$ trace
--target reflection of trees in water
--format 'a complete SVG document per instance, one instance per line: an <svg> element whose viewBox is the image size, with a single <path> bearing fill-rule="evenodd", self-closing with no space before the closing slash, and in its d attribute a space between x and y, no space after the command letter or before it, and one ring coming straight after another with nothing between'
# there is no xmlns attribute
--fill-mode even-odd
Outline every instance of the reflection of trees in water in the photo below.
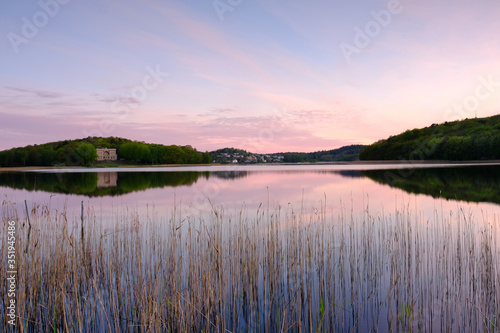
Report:
<svg viewBox="0 0 500 333"><path fill-rule="evenodd" d="M97 190L97 182L98 178L97 173L45 173L23 172L14 172L12 173L0 173L0 185L18 189L23 189L31 191L36 190L57 193L78 194L82 194L86 195Z"/></svg>
<svg viewBox="0 0 500 333"><path fill-rule="evenodd" d="M265 171L254 171L248 173L251 174L263 173L286 174L311 174L332 175L339 175L344 177L355 178L361 178L365 177L360 171L356 170L307 170L287 170Z"/></svg>
<svg viewBox="0 0 500 333"><path fill-rule="evenodd" d="M99 178L98 173L83 172L75 173L52 173L18 172L0 173L0 185L16 189L39 190L54 193L77 194L91 197L102 196L114 196L154 188L189 186L197 182L200 177L207 179L214 177L226 180L233 180L260 174L293 174L299 177L306 174L319 174L327 176L339 176L351 178L368 177L377 182L412 193L423 194L450 199L477 202L487 202L500 203L500 166L478 166L476 167L424 168L401 170L369 170L365 171L347 170L292 170L258 171L174 172L135 172L117 173L116 180L103 187L103 179Z"/></svg>
<svg viewBox="0 0 500 333"><path fill-rule="evenodd" d="M216 171L210 173L210 176L214 176L218 178L225 179L229 179L233 180L235 179L247 177L249 173L248 171Z"/></svg>
<svg viewBox="0 0 500 333"><path fill-rule="evenodd" d="M500 166L474 166L472 167L432 168L425 168L398 170L372 170L362 171L362 174L381 184L385 184L412 193L429 195L435 198L441 197L446 199L467 201L472 202L485 202L500 203Z"/></svg>
<svg viewBox="0 0 500 333"><path fill-rule="evenodd" d="M91 197L100 196L114 196L147 189L152 188L173 187L185 185L192 185L201 177L209 178L209 172L145 172L117 173L116 178L116 185L101 186L99 179L98 173L91 172L77 173L46 173L24 172L13 172L11 173L0 173L0 186L5 186L16 189L24 189L29 191L38 190L54 193L77 194Z"/></svg>
<svg viewBox="0 0 500 333"><path fill-rule="evenodd" d="M225 179L235 179L247 177L251 175L264 174L262 173L270 174L268 173L281 174L310 174L339 175L345 177L356 178L360 178L365 177L359 171L355 170L291 170L281 170L271 171L268 170L264 171L221 171L211 172L209 176L214 176L218 178Z"/></svg>
<svg viewBox="0 0 500 333"><path fill-rule="evenodd" d="M338 171L337 174L342 175L340 176L351 178L361 178L365 177L360 171L356 170L341 170L343 171Z"/></svg>
<svg viewBox="0 0 500 333"><path fill-rule="evenodd" d="M191 185L197 182L198 178L202 176L208 177L206 172L134 172L130 173L119 173L117 185L120 189L126 193L134 191L145 190L150 188L175 187L185 185Z"/></svg>

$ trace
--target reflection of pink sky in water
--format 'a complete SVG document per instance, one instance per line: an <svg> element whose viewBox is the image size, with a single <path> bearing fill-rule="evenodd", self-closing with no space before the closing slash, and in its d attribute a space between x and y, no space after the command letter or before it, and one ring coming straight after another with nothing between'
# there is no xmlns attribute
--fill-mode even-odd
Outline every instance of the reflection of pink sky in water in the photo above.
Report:
<svg viewBox="0 0 500 333"><path fill-rule="evenodd" d="M173 206L181 207L186 214L197 215L211 209L207 197L214 206L223 206L226 211L240 210L243 206L250 211L256 211L261 203L266 208L268 201L271 208L290 205L297 211L303 207L306 213L320 208L326 197L327 214L335 217L339 215L341 207L347 211L353 210L355 214L360 214L368 206L371 215L392 214L403 205L409 205L410 210L424 213L430 219L434 213L448 215L461 209L468 215L472 214L477 220L487 219L492 222L495 216L500 215L500 206L488 203L471 203L442 199L435 199L427 195L417 194L409 194L402 190L379 184L366 177L346 177L334 172L308 167L292 170L288 168L280 169L275 167L265 170L256 167L257 171L250 171L240 178L226 179L213 175L208 179L202 176L191 186L155 188L130 193L119 196L90 198L78 195L53 194L40 191L15 190L3 187L4 198L20 206L25 199L30 204L35 203L43 205L50 203L51 208L60 209L66 204L70 214L80 215L80 201L84 201L85 207L92 207L99 216L101 211L105 216L125 208L137 210L140 215L147 209L154 208L159 216L169 216Z"/></svg>
<svg viewBox="0 0 500 333"><path fill-rule="evenodd" d="M151 245L156 236L167 243L174 227L186 261L188 249L207 244L207 238L217 230L214 215L204 214L212 208L206 200L199 205L196 199L201 193L206 193L215 207L225 207L220 230L226 261L232 273L241 265L240 257L230 251L226 241L243 233L256 244L261 242L256 253L258 270L263 274L269 253L291 256L299 253L302 259L287 266L287 274L295 272L293 276L304 278L305 262L313 263L311 270L314 290L325 290L319 281L318 267L329 267L322 272L327 278L333 278L334 292L324 300L348 306L359 300L364 304L368 314L358 320L370 322L370 313L379 313L381 331L389 331L384 319L391 313L399 313L399 304L394 309L397 300L405 305L417 299L415 310L425 321L424 331L444 330L445 315L456 310L458 321L474 328L472 300L498 311L496 298L488 298L488 292L499 292L495 280L500 252L500 206L495 204L461 202L413 194L378 183L366 177L350 177L331 172L306 172L249 172L241 178L227 179L212 174L208 180L203 175L191 186L153 188L113 197L90 198L77 195L50 194L45 192L5 189L5 199L16 203L20 218L25 217L23 200L44 205L50 203L51 210L59 210L67 204L69 220L76 221L74 231L79 232L80 201L84 201L85 207L92 207L96 217L97 232L92 234L96 244L103 244L104 249L122 236L126 239L136 232L140 233L142 258L156 266L164 253ZM274 220L280 233L275 252L268 251L270 230L268 217L276 212L278 205L282 207L279 217ZM47 228L44 240L40 246L57 246L57 240L52 229ZM323 223L314 210L320 210L326 196L326 219ZM182 215L170 221L174 204ZM134 229L134 216L139 216L141 228ZM486 244L491 252L490 262L485 261ZM299 216L296 220L289 218L291 210ZM392 287L396 275L400 281L396 288ZM325 256L318 251L324 245L327 249ZM269 214L262 214L269 202ZM183 224L186 214L193 218ZM311 252L307 253L308 245L313 248L311 261ZM191 233L185 231L188 226L196 232ZM239 211L243 211L243 219L238 219ZM367 207L370 218L363 212ZM187 267L187 261L178 267ZM257 283L262 286L262 279Z"/></svg>

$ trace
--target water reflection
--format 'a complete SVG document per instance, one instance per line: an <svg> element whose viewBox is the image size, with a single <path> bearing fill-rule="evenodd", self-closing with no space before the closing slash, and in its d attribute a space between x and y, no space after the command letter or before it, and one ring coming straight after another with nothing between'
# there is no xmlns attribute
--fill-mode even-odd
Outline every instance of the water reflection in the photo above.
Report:
<svg viewBox="0 0 500 333"><path fill-rule="evenodd" d="M498 274L500 270L499 167L381 170L361 171L329 166L294 166L294 170L284 167L229 170L208 170L164 172L141 170L122 172L104 171L64 173L49 172L0 173L3 200L2 213L5 220L18 220L16 232L23 255L18 256L19 294L23 297L20 318L26 318L24 331L34 331L37 324L46 322L58 329L69 322L69 330L97 331L110 317L116 331L126 331L150 322L170 331L185 331L187 321L191 331L214 331L223 326L229 331L304 331L493 331L497 329L500 288ZM435 199L430 196L471 201L497 202L472 204ZM207 311L214 324L210 324L195 309ZM29 213L34 231L26 227ZM163 327L180 321L183 326ZM0 231L7 234L5 222ZM54 288L54 280L62 287Z"/></svg>
<svg viewBox="0 0 500 333"><path fill-rule="evenodd" d="M289 186L292 179L295 187L315 187L328 184L331 180L343 178L348 182L363 179L372 180L380 184L403 190L408 193L429 195L433 197L472 202L488 202L500 204L500 166L485 166L376 170L353 170L311 169L306 166L302 169L290 169L283 168L272 170L248 170L151 172L86 172L64 173L40 172L22 172L0 173L0 186L16 189L34 190L55 193L83 195L89 197L116 196L149 189L185 186L190 188L201 179L220 187L224 184L234 183L231 187L239 185L246 187L247 179L252 183L261 183L265 186L270 185L286 190ZM243 202L246 198L240 198Z"/></svg>
<svg viewBox="0 0 500 333"><path fill-rule="evenodd" d="M366 176L378 183L401 189L409 193L430 195L434 198L441 198L471 202L488 202L500 204L500 168L497 166L470 166L472 167L448 168L431 168L396 170L371 170L361 171L362 175Z"/></svg>
<svg viewBox="0 0 500 333"><path fill-rule="evenodd" d="M33 173L15 172L13 173L0 173L0 186L9 187L15 189L24 189L30 191L40 190L45 192L56 193L84 195L88 197L113 196L125 194L133 192L146 190L152 188L175 187L183 185L192 185L201 177L209 177L209 172L171 172L167 173L157 172L136 172L120 173L116 172L68 173Z"/></svg>
<svg viewBox="0 0 500 333"><path fill-rule="evenodd" d="M236 180L234 179L244 178L248 176L248 171L214 171L216 172L211 172L210 175L214 176L221 179Z"/></svg>
<svg viewBox="0 0 500 333"><path fill-rule="evenodd" d="M115 172L99 172L98 175L97 187L116 187L117 185L117 173Z"/></svg>

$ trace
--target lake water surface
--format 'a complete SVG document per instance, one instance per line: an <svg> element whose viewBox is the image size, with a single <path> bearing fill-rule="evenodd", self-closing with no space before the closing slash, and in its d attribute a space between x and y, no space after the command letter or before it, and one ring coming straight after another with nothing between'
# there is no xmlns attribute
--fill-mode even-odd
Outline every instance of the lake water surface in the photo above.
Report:
<svg viewBox="0 0 500 333"><path fill-rule="evenodd" d="M166 209L176 204L191 209L203 211L210 208L209 200L212 205L222 205L227 209L239 209L244 205L252 209L264 203L275 205L292 204L296 207L313 208L326 199L329 209L335 211L342 203L357 209L364 209L367 204L375 211L382 209L391 210L399 203L411 201L417 203L419 208L431 213L436 209L455 209L459 207L476 212L487 211L498 212L500 201L500 165L494 165L430 165L419 166L411 165L405 170L399 165L274 165L264 166L173 167L169 168L138 168L42 170L35 172L0 173L0 186L5 199L15 202L27 201L42 204L50 200L55 207L62 204L72 207L79 207L82 200L85 205L102 207L105 211L110 205L142 208L147 204Z"/></svg>
<svg viewBox="0 0 500 333"><path fill-rule="evenodd" d="M289 324L291 332L310 328L332 330L450 330L495 331L500 315L500 165L261 165L243 166L42 170L38 171L0 173L0 190L2 194L4 219L15 217L21 221L26 218L25 199L31 214L37 214L43 206L49 221L60 221L57 214L62 211L72 227L64 239L79 232L82 202L84 211L82 230L93 223L94 246L99 244L100 251L114 253L123 270L118 273L128 283L120 289L114 281L108 295L102 294L102 302L112 305L116 294L125 292L143 277L134 264L135 257L113 252L117 243L128 244L128 239L117 232L135 230L142 254L139 262L162 276L169 270L178 276L171 286L156 295L166 302L156 315L162 328L180 329L188 327L172 325L171 311L187 312L182 325L191 325L192 329L276 331ZM137 316L137 295L106 314L116 318L114 332L132 324L145 325ZM43 225L39 225L39 242L55 245L60 241L49 227L44 237ZM86 328L94 329L100 325L110 329L103 317L89 315L83 322ZM217 272L205 285L194 284L192 276L211 276ZM221 247L227 251L218 260L204 255L212 252L219 255ZM219 284L215 291L203 289L214 283ZM177 268L169 267L169 259L179 263ZM254 275L246 275L251 262ZM119 238L102 238L116 232ZM87 290L88 296L96 300L92 290ZM175 296L179 304L170 302ZM219 296L209 300L211 293Z"/></svg>

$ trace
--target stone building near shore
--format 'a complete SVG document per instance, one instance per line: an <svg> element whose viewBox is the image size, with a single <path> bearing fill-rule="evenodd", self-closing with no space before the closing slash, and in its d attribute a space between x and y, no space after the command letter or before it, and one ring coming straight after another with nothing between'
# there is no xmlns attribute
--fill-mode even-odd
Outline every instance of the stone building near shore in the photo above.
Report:
<svg viewBox="0 0 500 333"><path fill-rule="evenodd" d="M97 150L96 148L97 154L98 156L97 161L115 161L117 160L117 156L116 149L114 148L98 148Z"/></svg>

